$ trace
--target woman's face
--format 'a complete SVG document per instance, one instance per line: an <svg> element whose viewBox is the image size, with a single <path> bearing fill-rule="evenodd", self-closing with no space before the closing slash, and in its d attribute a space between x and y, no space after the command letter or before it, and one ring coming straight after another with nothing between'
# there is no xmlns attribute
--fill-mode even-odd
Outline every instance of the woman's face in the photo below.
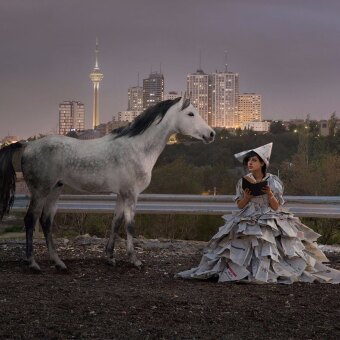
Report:
<svg viewBox="0 0 340 340"><path fill-rule="evenodd" d="M251 157L250 157L247 163L248 169L251 172L256 172L260 170L261 172L261 168L264 164L257 156L253 156Z"/></svg>

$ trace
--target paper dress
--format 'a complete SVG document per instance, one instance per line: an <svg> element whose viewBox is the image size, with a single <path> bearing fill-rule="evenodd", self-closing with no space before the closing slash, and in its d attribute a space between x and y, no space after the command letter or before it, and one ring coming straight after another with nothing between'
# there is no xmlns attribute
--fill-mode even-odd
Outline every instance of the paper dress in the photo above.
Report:
<svg viewBox="0 0 340 340"><path fill-rule="evenodd" d="M277 176L268 173L265 178L280 206L276 211L270 208L267 195L256 196L241 210L235 212L231 215L223 216L225 223L212 238L205 249L201 261L197 267L179 273L175 276L187 279L205 279L215 277L219 282L240 281L259 283L284 283L289 284L295 282L315 282L340 283L340 272L323 263L329 260L318 247L316 241L320 235L312 230L286 210L281 207L284 203L283 196L283 184ZM238 181L235 202L243 197L242 180Z"/></svg>

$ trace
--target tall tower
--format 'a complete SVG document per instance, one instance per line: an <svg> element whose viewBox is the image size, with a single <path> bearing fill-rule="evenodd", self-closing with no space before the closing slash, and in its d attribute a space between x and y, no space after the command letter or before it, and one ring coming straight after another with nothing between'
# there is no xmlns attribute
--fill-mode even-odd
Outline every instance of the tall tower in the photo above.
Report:
<svg viewBox="0 0 340 340"><path fill-rule="evenodd" d="M102 74L98 65L98 55L99 51L98 44L98 39L96 39L95 60L95 66L91 74L90 73L90 78L93 83L94 87L93 106L93 118L92 127L93 129L100 124L99 113L99 85L100 81L104 78L103 72Z"/></svg>

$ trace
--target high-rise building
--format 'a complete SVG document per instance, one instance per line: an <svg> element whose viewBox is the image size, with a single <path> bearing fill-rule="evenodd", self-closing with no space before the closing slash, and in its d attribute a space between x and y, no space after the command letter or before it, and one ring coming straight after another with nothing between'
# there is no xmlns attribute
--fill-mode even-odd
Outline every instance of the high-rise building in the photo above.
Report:
<svg viewBox="0 0 340 340"><path fill-rule="evenodd" d="M130 111L143 111L143 87L139 86L136 86L128 88L128 106L127 110Z"/></svg>
<svg viewBox="0 0 340 340"><path fill-rule="evenodd" d="M102 72L100 70L98 63L98 55L99 51L98 44L98 40L96 40L95 59L95 66L91 74L90 73L90 78L93 83L94 88L93 103L93 112L92 127L93 129L100 124L99 107L99 85L104 76Z"/></svg>
<svg viewBox="0 0 340 340"><path fill-rule="evenodd" d="M162 101L164 97L164 78L163 74L155 72L154 72L150 74L148 78L144 79L143 80L143 108L144 110L151 106L152 106Z"/></svg>
<svg viewBox="0 0 340 340"><path fill-rule="evenodd" d="M65 101L59 104L59 135L65 135L72 130L81 131L85 130L85 109L84 104L78 101Z"/></svg>
<svg viewBox="0 0 340 340"><path fill-rule="evenodd" d="M170 91L164 95L164 100L173 100L177 98L183 96L176 91Z"/></svg>
<svg viewBox="0 0 340 340"><path fill-rule="evenodd" d="M238 117L239 121L237 125L242 126L246 123L251 122L258 122L262 120L261 96L260 94L250 93L246 93L239 95L238 113Z"/></svg>
<svg viewBox="0 0 340 340"><path fill-rule="evenodd" d="M211 125L215 127L234 128L238 126L238 112L239 90L239 73L228 72L227 70L224 72L216 72L211 75Z"/></svg>
<svg viewBox="0 0 340 340"><path fill-rule="evenodd" d="M197 109L199 113L206 122L210 125L209 104L209 79L210 79L209 75L204 73L203 70L199 69L194 73L187 75L187 94L189 97L193 106Z"/></svg>
<svg viewBox="0 0 340 340"><path fill-rule="evenodd" d="M112 121L115 122L131 122L142 112L140 111L119 111L121 112L114 113L113 116Z"/></svg>

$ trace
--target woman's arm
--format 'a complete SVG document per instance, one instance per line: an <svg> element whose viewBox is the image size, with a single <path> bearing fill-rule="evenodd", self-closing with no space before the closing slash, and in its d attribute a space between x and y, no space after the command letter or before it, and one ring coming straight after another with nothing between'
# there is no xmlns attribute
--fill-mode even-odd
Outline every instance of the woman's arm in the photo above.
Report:
<svg viewBox="0 0 340 340"><path fill-rule="evenodd" d="M249 189L245 189L244 193L244 197L241 199L237 201L237 206L239 209L243 209L249 202L253 196L251 195L251 191Z"/></svg>
<svg viewBox="0 0 340 340"><path fill-rule="evenodd" d="M267 186L262 189L265 193L266 193L268 197L268 201L269 205L273 210L277 210L278 209L280 205L278 201L275 197L269 186Z"/></svg>
<svg viewBox="0 0 340 340"><path fill-rule="evenodd" d="M273 194L270 196L268 196L268 201L270 206L273 210L277 210L278 209L280 205L279 203Z"/></svg>

